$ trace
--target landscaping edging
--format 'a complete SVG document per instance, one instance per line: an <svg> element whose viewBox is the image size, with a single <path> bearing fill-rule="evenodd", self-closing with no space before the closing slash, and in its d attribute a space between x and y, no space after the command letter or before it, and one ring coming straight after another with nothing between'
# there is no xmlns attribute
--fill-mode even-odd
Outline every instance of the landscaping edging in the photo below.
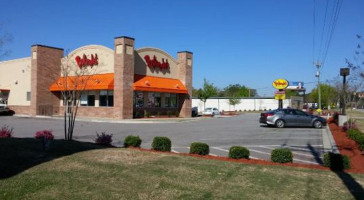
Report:
<svg viewBox="0 0 364 200"><path fill-rule="evenodd" d="M255 159L234 159L226 157L216 156L207 155L205 156L194 154L185 153L165 152L158 151L147 149L142 148L128 147L128 148L146 152L158 153L176 155L183 156L187 156L206 159L211 160L215 160L231 162L248 164L257 165L272 165L276 166L297 167L310 169L329 170L331 170L327 167L326 167L319 165L302 164L294 163L277 163L265 160ZM364 172L357 172L360 173L364 173ZM344 170L347 171L349 170Z"/></svg>
<svg viewBox="0 0 364 200"><path fill-rule="evenodd" d="M354 141L348 138L346 134L346 132L342 131L342 128L337 125L333 123L329 123L328 125L335 140L337 147L341 154L348 156L350 159L350 169L344 171L358 173L364 173L364 156L363 156L358 144Z"/></svg>

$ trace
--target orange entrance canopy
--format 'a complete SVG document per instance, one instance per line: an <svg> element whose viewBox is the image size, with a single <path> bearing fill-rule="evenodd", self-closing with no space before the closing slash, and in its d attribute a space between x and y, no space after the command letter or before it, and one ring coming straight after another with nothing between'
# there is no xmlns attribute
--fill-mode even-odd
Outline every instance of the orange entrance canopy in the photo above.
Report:
<svg viewBox="0 0 364 200"><path fill-rule="evenodd" d="M134 78L133 90L142 91L162 92L173 93L183 93L187 94L188 92L187 90L180 80L176 79L164 78L148 76L139 75L135 75Z"/></svg>
<svg viewBox="0 0 364 200"><path fill-rule="evenodd" d="M66 77L61 77L55 82L51 85L49 90L52 91L56 91L75 90L73 89L80 90L113 90L114 88L114 76L113 72L108 74L98 74L92 75L78 76L69 76L66 81Z"/></svg>
<svg viewBox="0 0 364 200"><path fill-rule="evenodd" d="M100 74L84 76L78 76L80 77L72 76L68 77L67 82L64 77L61 77L50 86L49 90L52 91L78 90L114 90L114 76L113 72L108 74ZM169 93L182 93L186 94L189 93L181 81L177 79L164 78L148 76L140 75L135 74L134 79L133 90L140 91L164 92Z"/></svg>

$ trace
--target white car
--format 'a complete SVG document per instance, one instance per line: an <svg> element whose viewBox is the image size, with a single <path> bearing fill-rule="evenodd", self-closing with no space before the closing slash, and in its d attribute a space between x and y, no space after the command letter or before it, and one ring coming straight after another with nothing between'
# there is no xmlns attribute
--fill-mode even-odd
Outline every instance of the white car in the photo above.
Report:
<svg viewBox="0 0 364 200"><path fill-rule="evenodd" d="M202 113L202 115L219 115L220 113L218 109L216 108L205 108L205 109Z"/></svg>

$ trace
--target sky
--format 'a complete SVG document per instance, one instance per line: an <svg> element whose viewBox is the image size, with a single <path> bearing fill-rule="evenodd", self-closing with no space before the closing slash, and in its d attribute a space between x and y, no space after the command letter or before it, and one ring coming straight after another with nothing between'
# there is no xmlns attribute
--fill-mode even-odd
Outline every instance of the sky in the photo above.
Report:
<svg viewBox="0 0 364 200"><path fill-rule="evenodd" d="M96 44L114 48L114 37L121 36L127 36L135 38L135 48L148 47L155 47L163 50L176 58L178 51L193 51L193 88L202 88L204 78L221 89L231 84L240 84L257 90L259 96L273 96L275 90L271 83L276 79L281 78L291 81L299 81L304 82L308 92L316 86L316 69L313 64L323 50L320 41L326 41L328 24L323 30L327 1L327 25L331 16L331 8L337 0L199 0L169 1L167 0L147 1L102 1L96 0L80 1L72 1L64 0L60 1L38 0L11 1L1 0L0 13L0 23L5 31L13 35L13 41L4 47L12 53L2 60L8 60L30 56L30 45L37 44L58 47L70 51L85 45ZM321 81L331 80L338 76L340 68L346 66L345 58L352 59L358 42L355 34L364 34L364 0L343 0L336 26L330 44L325 64L321 69ZM313 18L315 4L315 24Z"/></svg>

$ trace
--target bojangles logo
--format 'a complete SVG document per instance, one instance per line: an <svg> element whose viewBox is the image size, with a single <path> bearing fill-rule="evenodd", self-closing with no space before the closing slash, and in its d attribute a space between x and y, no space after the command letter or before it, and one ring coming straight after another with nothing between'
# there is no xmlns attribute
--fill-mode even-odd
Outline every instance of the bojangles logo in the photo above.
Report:
<svg viewBox="0 0 364 200"><path fill-rule="evenodd" d="M288 81L284 79L278 79L273 82L273 87L277 89L285 89L288 85Z"/></svg>
<svg viewBox="0 0 364 200"><path fill-rule="evenodd" d="M84 53L81 59L80 55L79 57L78 55L75 59L79 68L90 66L98 65L98 57L96 53L95 56L92 54L91 55L91 59L88 59L86 55Z"/></svg>
<svg viewBox="0 0 364 200"><path fill-rule="evenodd" d="M151 60L149 55L145 55L147 56L144 56L144 58L146 62L148 67L153 68L160 68L161 70L164 69L169 69L169 66L168 59L164 60L164 58L162 58L162 62L159 62L154 54L153 59L152 58Z"/></svg>

